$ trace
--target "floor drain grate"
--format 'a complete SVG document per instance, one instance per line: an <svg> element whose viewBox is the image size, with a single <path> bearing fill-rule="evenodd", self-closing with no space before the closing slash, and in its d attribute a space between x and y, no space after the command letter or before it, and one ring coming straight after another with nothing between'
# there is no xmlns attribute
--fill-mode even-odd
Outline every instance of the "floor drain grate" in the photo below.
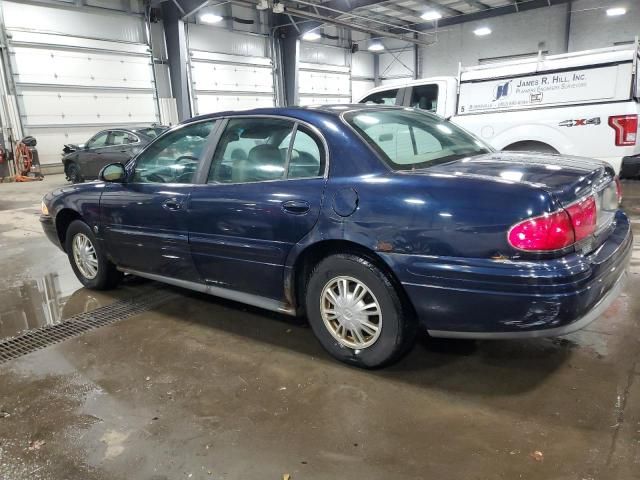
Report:
<svg viewBox="0 0 640 480"><path fill-rule="evenodd" d="M60 323L46 326L26 332L18 336L0 341L0 363L8 361L79 335L91 330L110 324L147 311L155 306L168 300L172 295L164 289L152 293L131 299L117 301L109 305L88 312L75 315Z"/></svg>

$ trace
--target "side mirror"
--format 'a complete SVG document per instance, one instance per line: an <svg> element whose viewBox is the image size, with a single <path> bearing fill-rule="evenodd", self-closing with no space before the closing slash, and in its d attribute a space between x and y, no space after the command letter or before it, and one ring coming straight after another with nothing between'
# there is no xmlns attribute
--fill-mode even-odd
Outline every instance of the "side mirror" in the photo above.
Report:
<svg viewBox="0 0 640 480"><path fill-rule="evenodd" d="M114 182L116 183L125 181L126 175L126 171L124 165L121 163L112 163L102 168L99 175L100 180L107 182Z"/></svg>

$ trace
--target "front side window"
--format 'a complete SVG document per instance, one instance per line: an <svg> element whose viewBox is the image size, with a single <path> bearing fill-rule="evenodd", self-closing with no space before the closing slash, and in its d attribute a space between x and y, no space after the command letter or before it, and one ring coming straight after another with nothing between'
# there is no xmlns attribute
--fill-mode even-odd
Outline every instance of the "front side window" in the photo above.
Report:
<svg viewBox="0 0 640 480"><path fill-rule="evenodd" d="M427 85L413 86L410 105L413 108L417 108L435 113L437 111L438 101L438 84L429 84Z"/></svg>
<svg viewBox="0 0 640 480"><path fill-rule="evenodd" d="M374 93L366 97L360 103L368 104L383 105L396 105L396 99L398 95L399 90L400 89L397 88L388 90Z"/></svg>
<svg viewBox="0 0 640 480"><path fill-rule="evenodd" d="M133 177L133 182L148 183L193 183L194 177L209 136L216 121L211 120L187 125L174 131L153 143L137 157Z"/></svg>
<svg viewBox="0 0 640 480"><path fill-rule="evenodd" d="M490 148L456 126L433 115L417 111L400 109L396 110L371 110L351 113L345 116L345 120L370 144L394 170L408 170L425 167L479 154L490 152Z"/></svg>
<svg viewBox="0 0 640 480"><path fill-rule="evenodd" d="M94 136L93 138L89 140L87 144L87 148L96 148L105 146L106 144L109 133L108 131L104 131L106 132L101 132Z"/></svg>

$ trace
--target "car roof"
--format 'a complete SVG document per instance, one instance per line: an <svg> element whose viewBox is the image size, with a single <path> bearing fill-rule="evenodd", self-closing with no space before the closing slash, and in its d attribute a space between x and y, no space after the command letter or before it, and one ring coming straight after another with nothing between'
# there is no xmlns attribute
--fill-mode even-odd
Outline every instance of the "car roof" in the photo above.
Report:
<svg viewBox="0 0 640 480"><path fill-rule="evenodd" d="M188 123L208 119L213 119L232 116L271 115L298 118L304 117L306 119L316 113L320 116L327 116L338 117L346 112L354 112L372 110L389 109L401 110L406 107L398 106L359 104L328 104L288 107L279 107L259 108L246 110L226 111L208 114L200 115L187 120L182 123Z"/></svg>

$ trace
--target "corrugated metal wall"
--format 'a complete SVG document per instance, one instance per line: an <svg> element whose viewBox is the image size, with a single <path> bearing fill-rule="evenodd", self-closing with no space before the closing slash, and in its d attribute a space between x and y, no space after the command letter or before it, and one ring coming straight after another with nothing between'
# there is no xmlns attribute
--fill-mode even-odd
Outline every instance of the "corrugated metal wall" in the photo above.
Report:
<svg viewBox="0 0 640 480"><path fill-rule="evenodd" d="M188 24L188 34L193 104L195 115L222 111L274 106L275 102L274 75L268 36L236 32L219 28Z"/></svg>
<svg viewBox="0 0 640 480"><path fill-rule="evenodd" d="M110 125L137 125L159 121L150 53L145 41L143 18L138 15L114 13L74 7L69 8L2 2L4 21L9 37L9 54L23 134L37 137L41 164L56 164L60 162L60 153L64 143L83 143L99 130Z"/></svg>

